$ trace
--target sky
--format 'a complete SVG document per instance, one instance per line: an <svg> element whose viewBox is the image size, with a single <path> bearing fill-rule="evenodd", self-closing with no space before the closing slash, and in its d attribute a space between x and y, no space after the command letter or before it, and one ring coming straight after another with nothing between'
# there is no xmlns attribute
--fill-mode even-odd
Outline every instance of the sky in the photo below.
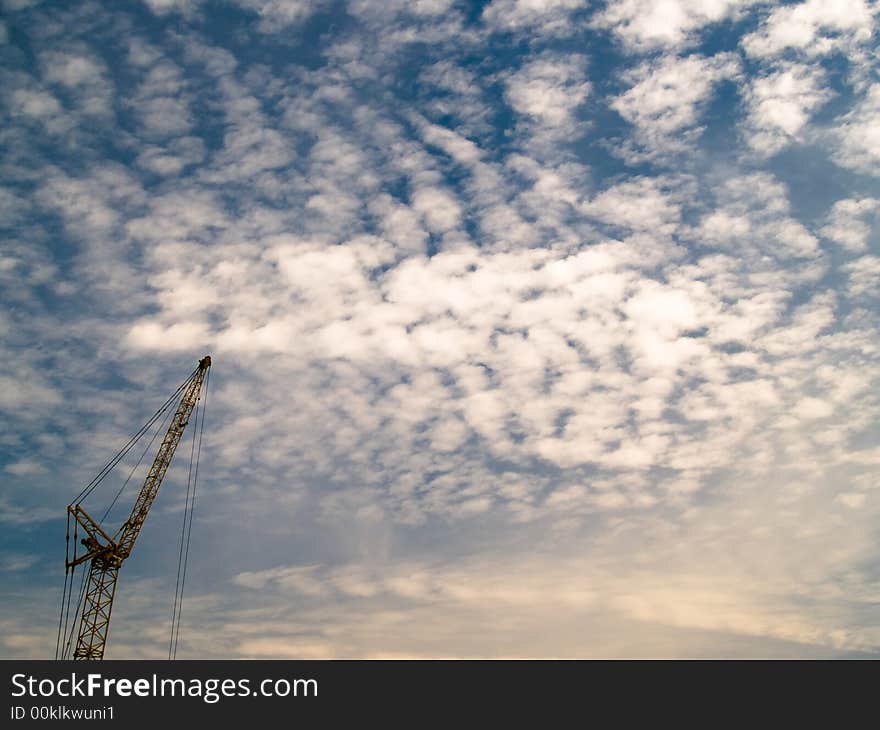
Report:
<svg viewBox="0 0 880 730"><path fill-rule="evenodd" d="M876 0L491 0L119 0L112 3L0 0L0 581L0 657L52 658L63 582L65 507L206 355L213 356L178 658L407 658L880 657L880 88ZM189 446L186 435L133 553L120 573L106 655L110 659L167 657ZM124 466L83 505L100 513L128 471ZM134 478L110 519L120 525L139 485Z"/></svg>

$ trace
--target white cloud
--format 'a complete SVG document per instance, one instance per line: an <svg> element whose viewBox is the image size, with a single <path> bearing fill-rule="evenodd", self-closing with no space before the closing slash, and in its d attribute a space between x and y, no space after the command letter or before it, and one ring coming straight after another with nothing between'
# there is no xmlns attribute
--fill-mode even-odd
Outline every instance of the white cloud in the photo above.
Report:
<svg viewBox="0 0 880 730"><path fill-rule="evenodd" d="M14 553L6 553L0 557L0 569L10 572L15 572L27 570L40 561L40 556L36 554Z"/></svg>
<svg viewBox="0 0 880 730"><path fill-rule="evenodd" d="M190 137L183 137L172 140L166 147L148 146L138 155L136 162L142 168L161 176L179 174L185 167L202 161L204 157L204 146L200 138Z"/></svg>
<svg viewBox="0 0 880 730"><path fill-rule="evenodd" d="M645 51L657 48L675 49L689 45L694 42L696 34L706 26L738 15L743 9L755 4L757 0L656 0L622 0L609 4L595 21L599 27L610 28L630 51Z"/></svg>
<svg viewBox="0 0 880 730"><path fill-rule="evenodd" d="M16 476L25 476L43 474L47 471L45 467L37 461L26 459L7 464L4 468L5 471Z"/></svg>
<svg viewBox="0 0 880 730"><path fill-rule="evenodd" d="M358 363L378 376L414 369L427 373L448 372L453 380L448 385L433 375L410 388L392 387L381 410L353 408L350 392L341 393L347 417L332 428L338 433L354 428L345 460L359 459L358 439L366 438L365 424L394 413L384 428L407 442L418 434L438 446L433 458L468 443L469 433L478 435L482 448L509 459L528 452L567 468L592 462L610 471L637 472L655 464L693 471L703 458L689 450L694 436L658 420L679 380L697 373L718 385L712 397L733 411L756 399L767 399L763 389L727 396L722 376L725 357L713 349L713 343L742 338L763 328L778 354L788 346L778 333L778 306L743 297L734 307L724 303L725 290L713 291L686 278L672 284L642 278L630 268L626 244L616 243L570 256L532 251L491 255L470 248L401 262L377 278L370 272L390 260L374 240L335 246L304 242L279 243L272 257L285 284L280 289L268 270L238 278L239 285L250 280L248 295L205 299L210 307L242 307L267 313L248 323L245 314L222 316L233 323L220 333L188 332L188 336L214 339L220 358L237 350ZM131 332L129 342L140 347L167 349L179 341L171 327L185 323L173 301L202 301L201 292L216 291L220 280L194 271L185 277L158 279L165 325L148 320ZM426 509L461 517L489 507L492 491L463 496L458 480L446 488L435 478L429 502L395 498L383 508L403 520ZM583 502L586 509L619 509L652 504L649 494L609 495ZM660 207L642 224L649 228L676 219L675 208ZM763 359L759 352L730 355L730 366L753 367ZM628 375L619 368L620 351L629 351L633 369ZM510 505L512 515L538 509L533 503L519 502ZM548 368L560 374L548 391L544 380ZM706 327L713 335L705 340L689 334ZM815 319L803 327L825 327L826 320ZM632 200L646 197L647 189L633 190ZM295 305L285 312L277 303L292 299ZM590 403L588 411L573 406L584 398ZM585 370L581 358L593 359L596 365ZM699 476L691 482L690 495L699 489ZM629 421L631 409L641 414L634 425ZM797 331L796 338L816 336ZM486 475L477 481L486 489ZM609 204L609 215L619 209Z"/></svg>
<svg viewBox="0 0 880 730"><path fill-rule="evenodd" d="M767 228L767 233L775 239L779 250L786 256L797 258L807 258L819 254L818 240L799 222L791 218L773 224Z"/></svg>
<svg viewBox="0 0 880 730"><path fill-rule="evenodd" d="M857 493L850 492L846 493L842 493L835 498L835 501L841 504L848 509L860 509L864 505L867 498L867 495L863 493Z"/></svg>
<svg viewBox="0 0 880 730"><path fill-rule="evenodd" d="M880 83L875 83L869 87L865 96L851 111L841 117L839 124L831 131L838 143L838 148L834 151L833 158L838 164L855 171L875 176L880 175Z"/></svg>
<svg viewBox="0 0 880 730"><path fill-rule="evenodd" d="M383 16L394 16L404 14L409 14L414 16L431 18L445 13L450 10L454 0L390 0L378 6L369 0L355 0L351 4L353 13L362 16L370 16L374 13Z"/></svg>
<svg viewBox="0 0 880 730"><path fill-rule="evenodd" d="M864 252L867 248L869 239L880 215L880 201L873 198L854 198L837 201L828 215L826 224L821 230L821 234L846 250L852 252Z"/></svg>
<svg viewBox="0 0 880 730"><path fill-rule="evenodd" d="M23 89L16 89L12 95L13 105L23 113L34 118L42 120L50 119L60 114L62 109L57 99L48 92Z"/></svg>
<svg viewBox="0 0 880 730"><path fill-rule="evenodd" d="M460 164L471 165L479 161L481 154L479 148L470 140L448 129L430 124L424 124L423 129L423 136L426 142L437 146L441 148Z"/></svg>
<svg viewBox="0 0 880 730"><path fill-rule="evenodd" d="M112 115L115 101L115 91L105 64L99 57L85 48L67 51L54 50L41 53L40 60L45 81L58 87L70 96L75 106L82 114L92 117L107 117Z"/></svg>
<svg viewBox="0 0 880 730"><path fill-rule="evenodd" d="M44 78L48 81L70 87L77 87L83 85L93 85L103 80L105 69L102 63L98 62L94 57L82 56L70 53L54 53L44 58L45 68Z"/></svg>
<svg viewBox="0 0 880 730"><path fill-rule="evenodd" d="M191 17L195 11L204 4L204 0L142 0L152 12L161 17L173 13L179 13L186 17Z"/></svg>
<svg viewBox="0 0 880 730"><path fill-rule="evenodd" d="M10 10L15 11L26 9L42 2L42 0L5 0L4 7Z"/></svg>
<svg viewBox="0 0 880 730"><path fill-rule="evenodd" d="M577 108L584 102L590 91L590 85L585 79L586 58L578 54L564 57L547 57L532 61L508 78L506 85L506 98L516 112L547 127L566 127L570 123Z"/></svg>
<svg viewBox="0 0 880 730"><path fill-rule="evenodd" d="M157 323L151 322L145 322L133 325L127 337L130 346L140 349L152 349L159 348L172 351L190 351L194 345L198 348L198 343L206 344L208 331L205 325L197 323L179 323L164 327Z"/></svg>
<svg viewBox="0 0 880 730"><path fill-rule="evenodd" d="M448 192L436 187L422 187L413 194L413 209L423 216L425 223L429 230L440 233L448 231L458 226L461 219L461 207L456 199Z"/></svg>
<svg viewBox="0 0 880 730"><path fill-rule="evenodd" d="M800 3L775 8L758 30L743 39L742 44L748 54L755 57L764 58L780 54L789 49L796 49L808 55L824 55L839 47L842 41L868 42L876 29L874 15L877 11L875 3L864 0L807 0Z"/></svg>
<svg viewBox="0 0 880 730"><path fill-rule="evenodd" d="M427 235L418 212L408 206L396 201L389 195L385 194L376 197L370 204L371 213L379 218L383 236L405 251L424 252Z"/></svg>
<svg viewBox="0 0 880 730"><path fill-rule="evenodd" d="M141 115L141 122L150 138L157 138L186 134L192 127L192 119L188 106L184 100L167 97L159 97L146 100L139 105L139 111Z"/></svg>
<svg viewBox="0 0 880 730"><path fill-rule="evenodd" d="M746 138L749 145L763 155L772 155L791 143L804 141L804 130L810 118L811 113L823 105L831 96L824 83L824 74L818 69L806 65L792 64L781 70L752 80L745 96L749 112L746 130Z"/></svg>
<svg viewBox="0 0 880 730"><path fill-rule="evenodd" d="M180 67L165 58L146 68L141 82L133 93L126 100L127 105L135 112L141 127L141 133L148 141L161 140L187 134L192 128L194 122L190 100Z"/></svg>
<svg viewBox="0 0 880 730"><path fill-rule="evenodd" d="M586 0L494 0L484 8L482 16L484 22L494 31L514 31L524 29L538 29L542 33L557 36L572 33L574 29L570 15L577 10L585 8L589 5Z"/></svg>
<svg viewBox="0 0 880 730"><path fill-rule="evenodd" d="M832 415L834 412L833 406L825 400L813 397L806 397L796 403L793 410L794 415L807 420L812 420L826 418Z"/></svg>
<svg viewBox="0 0 880 730"><path fill-rule="evenodd" d="M668 234L674 232L680 217L680 211L678 203L665 193L656 179L646 178L637 178L630 181L618 184L600 193L583 205L584 212L601 220L609 225L647 231L657 234Z"/></svg>
<svg viewBox="0 0 880 730"><path fill-rule="evenodd" d="M866 295L877 296L880 291L880 256L865 255L841 267L849 276L849 290L850 296L855 297Z"/></svg>
<svg viewBox="0 0 880 730"><path fill-rule="evenodd" d="M736 76L739 72L738 59L732 54L721 54L708 58L694 55L685 57L665 56L642 64L627 74L626 79L634 84L609 105L635 126L636 144L652 157L661 156L686 149L689 138L699 131L701 109L709 99L718 81Z"/></svg>
<svg viewBox="0 0 880 730"><path fill-rule="evenodd" d="M642 283L637 293L626 302L624 309L629 319L634 320L639 327L649 330L665 337L676 337L681 331L695 327L699 322L696 307L687 293L646 281Z"/></svg>
<svg viewBox="0 0 880 730"><path fill-rule="evenodd" d="M441 60L424 68L420 74L419 79L425 90L431 91L421 103L421 111L428 119L451 119L456 121L459 133L471 139L489 133L491 129L492 108L485 97L484 80L471 69L464 68L457 64L448 60Z"/></svg>
<svg viewBox="0 0 880 730"><path fill-rule="evenodd" d="M478 93L481 82L480 77L474 74L472 70L466 69L448 60L441 60L426 67L421 74L421 79L443 90L453 92L462 96Z"/></svg>
<svg viewBox="0 0 880 730"><path fill-rule="evenodd" d="M232 0L241 7L257 13L259 20L257 26L260 31L266 33L277 33L295 24L300 23L307 19L317 10L324 5L323 0Z"/></svg>
<svg viewBox="0 0 880 730"><path fill-rule="evenodd" d="M388 4L392 5L396 4L400 6L406 11L412 13L417 16L426 16L430 17L440 15L449 11L454 4L454 0L399 0L395 3L393 0Z"/></svg>

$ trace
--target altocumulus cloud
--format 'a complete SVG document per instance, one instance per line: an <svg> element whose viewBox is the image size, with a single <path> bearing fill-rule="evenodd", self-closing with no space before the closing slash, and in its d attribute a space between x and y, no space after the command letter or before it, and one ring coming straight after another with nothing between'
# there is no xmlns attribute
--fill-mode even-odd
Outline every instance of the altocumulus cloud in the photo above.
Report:
<svg viewBox="0 0 880 730"><path fill-rule="evenodd" d="M215 361L181 648L189 657L570 656L836 656L880 653L878 374L880 255L880 95L875 82L877 2L692 2L688 0L417 2L131 0L112 5L3 2L2 44L0 396L2 473L0 570L11 585L0 612L5 656L50 656L61 563L64 506L205 352ZM173 471L119 587L108 658L162 656L185 476Z"/></svg>

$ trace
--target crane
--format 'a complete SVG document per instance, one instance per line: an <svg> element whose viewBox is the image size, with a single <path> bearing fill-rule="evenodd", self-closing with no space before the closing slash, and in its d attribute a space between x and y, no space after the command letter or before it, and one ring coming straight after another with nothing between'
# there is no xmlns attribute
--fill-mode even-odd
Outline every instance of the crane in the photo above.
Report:
<svg viewBox="0 0 880 730"><path fill-rule="evenodd" d="M73 624L65 652L69 652L74 631L78 625L72 656L74 660L103 659L119 571L131 553L197 403L211 365L211 356L205 356L199 362L197 367L151 420L155 419L181 393L180 399L170 423L128 517L114 534L110 533L83 508L82 501L115 464L111 462L67 509L68 517L68 546L71 520L74 528L73 550L68 549L65 564L65 594L67 590L67 574L88 561L88 571L80 596L81 610L78 621ZM77 539L80 527L86 534L78 543L85 547L85 552L77 555ZM115 457L116 464L136 440L134 436L125 449ZM59 642L56 646L56 657L61 646L61 620L59 620ZM64 613L64 596L62 596L62 617ZM172 618L172 640L175 638ZM69 595L67 601L69 614L70 600ZM68 632L65 624L65 639ZM71 596L73 587L71 578Z"/></svg>

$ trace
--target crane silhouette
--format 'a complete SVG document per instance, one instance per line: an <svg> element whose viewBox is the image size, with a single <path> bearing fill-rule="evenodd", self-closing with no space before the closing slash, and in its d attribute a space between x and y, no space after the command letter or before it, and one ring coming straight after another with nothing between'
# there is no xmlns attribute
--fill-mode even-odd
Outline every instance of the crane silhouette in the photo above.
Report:
<svg viewBox="0 0 880 730"><path fill-rule="evenodd" d="M82 564L88 562L88 574L80 597L81 613L71 632L78 627L71 657L76 660L103 659L119 571L124 562L130 555L198 401L211 364L210 355L199 360L197 367L157 414L163 412L178 394L182 394L168 428L135 501L129 516L112 536L83 508L82 501L136 441L134 437L127 446L78 497L68 508L68 552L65 563L66 575ZM71 519L74 527L73 550L70 550L70 529ZM62 653L68 654L72 645L69 639ZM59 643L56 647L56 657L60 648L61 624L59 620ZM85 533L85 537L78 541L80 527ZM77 554L79 546L84 546L85 552ZM64 597L62 597L62 616L64 612ZM172 623L172 641L174 628Z"/></svg>

